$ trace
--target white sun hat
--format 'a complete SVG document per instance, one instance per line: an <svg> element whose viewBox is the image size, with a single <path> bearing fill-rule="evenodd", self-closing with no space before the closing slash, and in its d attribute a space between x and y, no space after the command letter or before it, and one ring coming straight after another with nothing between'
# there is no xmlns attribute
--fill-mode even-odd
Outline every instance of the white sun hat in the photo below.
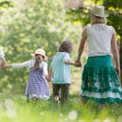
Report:
<svg viewBox="0 0 122 122"><path fill-rule="evenodd" d="M91 11L91 15L92 14L96 16L104 18L108 16L108 15L109 14L105 13L105 9L104 6L100 5L97 5L93 7Z"/></svg>
<svg viewBox="0 0 122 122"><path fill-rule="evenodd" d="M39 55L45 56L45 51L41 48L37 49L36 49L34 54L36 55L37 54L41 54Z"/></svg>
<svg viewBox="0 0 122 122"><path fill-rule="evenodd" d="M34 58L36 54L42 55L44 58L44 60L47 60L47 57L45 52L42 48L38 48L38 50L37 48L33 54L31 54Z"/></svg>

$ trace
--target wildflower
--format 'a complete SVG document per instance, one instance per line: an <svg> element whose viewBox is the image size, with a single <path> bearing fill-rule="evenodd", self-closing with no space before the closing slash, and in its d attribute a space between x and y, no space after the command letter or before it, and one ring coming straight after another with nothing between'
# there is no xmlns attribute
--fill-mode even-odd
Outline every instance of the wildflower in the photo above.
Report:
<svg viewBox="0 0 122 122"><path fill-rule="evenodd" d="M72 111L68 114L68 118L71 120L73 120L77 119L78 113L74 110Z"/></svg>
<svg viewBox="0 0 122 122"><path fill-rule="evenodd" d="M7 108L6 115L10 118L14 118L16 114L16 112L14 108L14 102L10 99L6 99L4 103L6 110Z"/></svg>
<svg viewBox="0 0 122 122"><path fill-rule="evenodd" d="M4 103L5 107L5 108L9 110L9 109L13 109L14 105L13 107L14 104L12 100L10 99L6 99Z"/></svg>

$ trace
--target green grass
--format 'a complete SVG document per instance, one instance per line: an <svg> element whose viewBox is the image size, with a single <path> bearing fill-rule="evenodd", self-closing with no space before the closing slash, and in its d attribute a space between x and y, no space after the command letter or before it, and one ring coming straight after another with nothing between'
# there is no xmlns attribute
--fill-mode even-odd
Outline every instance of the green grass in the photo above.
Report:
<svg viewBox="0 0 122 122"><path fill-rule="evenodd" d="M82 104L80 104L79 97L77 96L70 96L70 98L68 102L63 105L57 104L52 101L52 100L36 102L34 101L26 102L26 98L23 96L5 96L1 95L0 98L0 122L122 122L122 104L114 104L103 108L91 101L84 105Z"/></svg>

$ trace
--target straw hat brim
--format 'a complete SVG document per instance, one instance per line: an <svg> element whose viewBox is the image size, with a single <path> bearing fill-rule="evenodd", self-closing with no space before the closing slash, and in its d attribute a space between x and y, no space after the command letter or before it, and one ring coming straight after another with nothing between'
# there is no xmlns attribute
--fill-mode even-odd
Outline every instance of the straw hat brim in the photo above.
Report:
<svg viewBox="0 0 122 122"><path fill-rule="evenodd" d="M90 13L98 17L104 18L110 16L108 14L100 15L94 13Z"/></svg>
<svg viewBox="0 0 122 122"><path fill-rule="evenodd" d="M105 18L109 16L109 14L106 10L104 14L105 15L101 15L93 13L92 9L91 11L90 9L89 14L91 14L98 17Z"/></svg>
<svg viewBox="0 0 122 122"><path fill-rule="evenodd" d="M47 61L48 58L46 55L42 55L44 57L44 61ZM35 53L31 53L31 55L35 59ZM41 55L41 54L40 55Z"/></svg>

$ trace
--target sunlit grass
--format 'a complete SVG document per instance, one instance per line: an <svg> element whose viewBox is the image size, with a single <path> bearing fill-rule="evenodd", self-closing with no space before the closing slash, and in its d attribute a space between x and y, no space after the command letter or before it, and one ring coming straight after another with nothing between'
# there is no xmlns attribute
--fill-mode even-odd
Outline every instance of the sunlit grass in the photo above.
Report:
<svg viewBox="0 0 122 122"><path fill-rule="evenodd" d="M36 102L34 101L26 102L26 98L23 96L10 96L8 97L0 95L0 122L72 122L70 121L77 122L122 122L122 105L115 104L111 105L107 105L109 106L103 108L100 106L91 101L86 104L87 105L80 104L79 98L76 96L71 96L69 100L66 104L63 105L54 103L52 100L46 101L42 101Z"/></svg>

